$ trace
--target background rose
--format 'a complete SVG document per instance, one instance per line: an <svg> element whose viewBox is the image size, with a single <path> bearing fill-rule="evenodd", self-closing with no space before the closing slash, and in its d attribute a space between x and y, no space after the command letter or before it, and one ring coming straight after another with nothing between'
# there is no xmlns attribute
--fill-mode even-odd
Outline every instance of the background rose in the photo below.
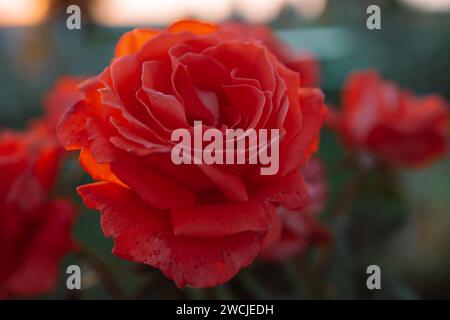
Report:
<svg viewBox="0 0 450 320"><path fill-rule="evenodd" d="M55 130L58 123L67 110L70 107L83 98L82 92L78 90L78 86L82 79L83 78L66 75L59 78L54 82L53 86L45 95L43 100L44 114L43 118L47 126L53 131Z"/></svg>
<svg viewBox="0 0 450 320"><path fill-rule="evenodd" d="M265 245L278 240L281 224L274 208L279 204L289 209L300 209L307 202L308 194L303 178L298 169L305 164L317 147L318 135L325 112L322 93L318 89L300 89L299 76L279 62L258 40L253 41L217 26L193 21L181 21L164 30L137 29L125 34L117 44L115 60L98 77L85 83L83 88L86 98L72 107L58 127L59 139L68 150L81 149L80 163L97 182L78 189L87 206L102 211L102 227L106 236L113 236L115 241L114 253L124 258L148 264L160 269L180 287L189 284L196 287L212 286L225 282L243 267L251 263ZM174 165L170 159L171 133L176 128L192 129L193 120L202 120L205 128L279 128L283 136L280 148L280 169L277 175L260 177L258 166Z"/></svg>
<svg viewBox="0 0 450 320"><path fill-rule="evenodd" d="M76 77L67 75L58 78L54 81L53 85L44 95L42 99L43 114L41 116L31 119L29 127L36 132L41 132L40 135L45 135L44 139L50 140L53 139L56 145L60 145L57 138L56 129L58 123L69 108L84 97L83 93L78 88L79 84L84 80L80 77Z"/></svg>
<svg viewBox="0 0 450 320"><path fill-rule="evenodd" d="M382 80L376 71L358 71L349 76L344 87L342 98L342 109L338 112L332 112L330 119L331 125L337 128L338 132L348 147L374 155L390 165L412 167L423 166L446 154L448 149L449 125L449 117L448 104L445 99L437 95L431 95L423 97L417 97L413 93L399 89L393 82Z"/></svg>
<svg viewBox="0 0 450 320"><path fill-rule="evenodd" d="M318 157L312 157L307 166L301 170L306 182L309 190L310 200L306 207L299 211L291 211L281 207L277 208L277 211L280 216L282 223L282 229L281 236L279 241L265 248L261 253L261 257L266 260L277 262L289 259L304 252L309 246L317 244L328 244L331 239L331 233L326 227L322 225L318 219L318 215L324 211L326 205L328 193L328 187L323 165Z"/></svg>
<svg viewBox="0 0 450 320"><path fill-rule="evenodd" d="M62 151L53 137L49 137L47 133L37 129L31 129L23 132L5 131L0 134L0 250L2 257L0 261L0 297L21 296L27 296L45 293L53 289L56 284L58 272L58 263L61 257L72 248L72 241L70 237L70 230L74 218L75 210L71 202L65 199L50 197L50 189L54 184Z"/></svg>

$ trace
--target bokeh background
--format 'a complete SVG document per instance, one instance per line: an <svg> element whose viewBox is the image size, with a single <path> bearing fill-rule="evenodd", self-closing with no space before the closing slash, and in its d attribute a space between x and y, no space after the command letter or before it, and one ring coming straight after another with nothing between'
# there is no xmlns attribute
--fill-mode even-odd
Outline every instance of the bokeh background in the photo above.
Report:
<svg viewBox="0 0 450 320"><path fill-rule="evenodd" d="M450 100L450 0L263 0L217 0L211 1L187 0L92 0L88 1L40 0L0 0L0 127L24 128L28 120L42 113L42 97L58 77L65 74L82 75L99 74L112 58L114 45L121 34L136 25L163 27L175 19L196 18L220 22L232 19L267 24L282 38L295 47L312 51L320 61L322 68L323 88L328 104L339 106L342 83L352 70L370 67L376 69L384 76L420 94L435 92ZM73 188L90 180L72 159L66 164L60 184L53 192L70 196L79 204L80 212L74 235L82 240L86 249L83 257L72 253L61 262L61 279L57 292L41 298L155 298L270 298L281 299L314 298L348 299L371 298L399 299L412 298L450 298L450 162L448 158L424 170L399 172L388 177L372 173L349 204L345 204L344 215L336 217L334 212L343 202L341 193L355 173L352 168L345 166L345 154L332 131L324 129L319 156L325 161L330 189L329 204L321 219L333 230L334 244L331 248L313 248L286 263L274 264L259 262L242 271L230 283L211 289L178 289L157 270L122 260L111 255L112 241L104 238L101 232L98 213L84 209ZM81 264L83 272L83 291L70 292L65 287L65 267L71 263ZM369 291L366 287L366 267L372 264L380 265L382 272L382 290ZM66 7L75 3L82 8L82 30L68 30L66 26ZM366 7L375 3L381 7L381 30L368 30L366 26Z"/></svg>

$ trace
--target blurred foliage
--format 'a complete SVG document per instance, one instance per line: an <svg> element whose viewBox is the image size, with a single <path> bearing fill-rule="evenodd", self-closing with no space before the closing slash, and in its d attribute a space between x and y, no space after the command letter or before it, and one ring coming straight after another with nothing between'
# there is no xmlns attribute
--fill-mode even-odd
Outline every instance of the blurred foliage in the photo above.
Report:
<svg viewBox="0 0 450 320"><path fill-rule="evenodd" d="M75 234L99 261L72 253L62 263L61 276L58 291L43 298L92 298L103 299L115 297L164 299L169 298L269 298L282 299L305 298L333 298L337 299L358 298L450 298L450 234L449 161L444 161L422 172L382 173L362 173L347 165L347 156L332 132L323 130L320 155L326 164L330 186L329 206L322 218L333 231L335 243L332 248L313 248L303 255L284 264L270 264L259 262L242 271L230 282L216 288L200 290L189 288L180 291L156 269L122 260L111 255L112 241L102 236L98 213L85 209L73 188L90 180L73 159L65 165L63 178L54 192L71 196L79 204L80 212ZM450 52L450 14L425 14L401 7L396 1L330 1L326 12L319 20L309 23L300 22L289 12L284 12L272 25L284 39L296 47L311 50L319 57L323 67L323 88L330 104L339 105L341 86L348 73L354 69L370 67L378 69L384 76L419 93L436 92L450 98L449 74ZM64 74L87 75L100 73L112 56L115 42L125 30L104 28L93 25L83 25L82 31L68 31L60 17L42 26L22 29L0 29L0 126L21 128L26 125L27 120L41 113L41 97L57 77ZM75 295L65 289L65 266L72 263L81 264L84 271L83 285L86 289ZM379 4L382 9L382 30L367 31L365 8L370 4ZM382 270L382 290L369 291L366 287L366 267L371 264L378 264ZM110 279L100 279L96 274L96 268L109 268ZM354 193L350 202L342 204L344 195L350 186ZM116 285L121 292L113 291Z"/></svg>

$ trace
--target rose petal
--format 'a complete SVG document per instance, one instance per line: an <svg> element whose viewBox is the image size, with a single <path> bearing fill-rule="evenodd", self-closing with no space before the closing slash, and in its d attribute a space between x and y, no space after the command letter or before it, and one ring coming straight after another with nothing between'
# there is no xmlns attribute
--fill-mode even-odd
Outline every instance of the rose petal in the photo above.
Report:
<svg viewBox="0 0 450 320"><path fill-rule="evenodd" d="M247 231L263 232L267 232L272 221L272 216L270 211L263 202L243 202L239 203L227 203L223 204L198 206L190 208L171 210L171 219L175 235L180 235L207 238L212 238L221 237Z"/></svg>
<svg viewBox="0 0 450 320"><path fill-rule="evenodd" d="M199 35L203 35L211 33L217 31L218 27L216 25L208 23L198 21L194 20L184 20L173 23L168 29L169 32L175 33L188 32Z"/></svg>
<svg viewBox="0 0 450 320"><path fill-rule="evenodd" d="M299 92L300 103L302 111L302 125L300 131L291 140L283 141L283 143L280 147L280 166L279 175L282 175L288 172L291 172L296 169L307 163L311 154L314 149L312 147L317 141L319 133L326 116L326 109L323 103L324 96L319 89L300 89Z"/></svg>
<svg viewBox="0 0 450 320"><path fill-rule="evenodd" d="M247 191L244 182L240 178L233 174L214 166L202 164L198 166L206 176L210 178L216 185L230 200L237 201L248 201L248 196Z"/></svg>
<svg viewBox="0 0 450 320"><path fill-rule="evenodd" d="M91 153L88 148L83 148L80 153L79 161L81 165L94 180L101 181L106 181L118 184L122 186L127 187L124 183L117 178L111 170L110 165L106 163L98 163Z"/></svg>
<svg viewBox="0 0 450 320"><path fill-rule="evenodd" d="M196 202L196 195L183 186L172 180L165 177L150 169L140 165L138 161L128 160L124 157L117 161L110 162L112 172L122 181L140 195L145 202L154 207L160 209L166 209L190 207Z"/></svg>
<svg viewBox="0 0 450 320"><path fill-rule="evenodd" d="M297 172L285 176L256 185L258 186L253 186L251 199L260 200L271 201L291 210L298 210L304 207L309 202L309 194L307 186L302 175Z"/></svg>
<svg viewBox="0 0 450 320"><path fill-rule="evenodd" d="M58 138L62 145L68 150L76 150L80 149L88 143L88 139L87 135L85 131L85 125L88 118L90 114L90 104L84 100L82 100L71 107L59 123L57 127L57 132Z"/></svg>
<svg viewBox="0 0 450 320"><path fill-rule="evenodd" d="M97 183L80 187L78 191L88 206L102 211L102 227L106 236L113 236L115 244L113 253L120 256L134 261L148 264L158 268L168 277L174 280L178 287L182 287L188 284L195 287L206 287L213 286L223 283L232 277L243 267L247 266L255 259L261 244L260 236L253 232L246 232L226 237L206 240L182 236L173 236L168 216L152 209L147 206L131 191L110 183Z"/></svg>
<svg viewBox="0 0 450 320"><path fill-rule="evenodd" d="M137 28L133 30L128 32L127 32L121 36L115 48L115 57L118 58L127 55L135 53L150 39L157 35L161 31L145 28Z"/></svg>

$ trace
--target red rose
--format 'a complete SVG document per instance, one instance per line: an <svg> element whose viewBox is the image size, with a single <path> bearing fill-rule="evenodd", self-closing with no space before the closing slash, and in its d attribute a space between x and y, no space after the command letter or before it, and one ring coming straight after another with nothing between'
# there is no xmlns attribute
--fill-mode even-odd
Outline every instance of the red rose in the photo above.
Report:
<svg viewBox="0 0 450 320"><path fill-rule="evenodd" d="M48 139L48 134L35 129L24 132L7 131L0 134L0 251L1 255L0 264L0 297L21 296L35 295L45 293L52 289L56 284L59 260L72 246L69 232L74 216L74 208L68 200L62 199L49 199L49 192L54 183L61 153L61 149L54 139Z"/></svg>
<svg viewBox="0 0 450 320"><path fill-rule="evenodd" d="M331 238L329 230L322 226L317 219L317 215L323 212L325 208L328 194L328 187L322 163L318 158L312 158L306 167L301 170L308 187L310 198L308 205L301 210L297 211L292 211L282 207L276 208L281 219L282 225L282 229L281 236L279 241L265 248L261 253L262 258L269 261L283 261L303 252L311 245L318 244L325 244L329 242Z"/></svg>
<svg viewBox="0 0 450 320"><path fill-rule="evenodd" d="M137 29L125 34L117 44L115 59L98 77L83 85L86 98L72 107L60 123L57 131L61 142L69 150L81 150L80 163L97 182L79 187L78 191L88 207L100 210L103 233L114 238L115 245L113 253L124 258L156 267L179 286L209 287L225 282L254 260L264 246L278 239L280 228L275 206L280 204L290 209L298 209L306 204L308 193L303 178L298 169L306 163L316 146L325 111L321 90L300 88L298 74L287 68L259 42L214 25L192 21L181 21L164 30ZM281 132L279 171L274 176L260 176L260 165L173 164L170 154L172 146L171 135L175 129L184 128L191 131L195 120L202 120L204 128L243 128L278 128Z"/></svg>
<svg viewBox="0 0 450 320"><path fill-rule="evenodd" d="M300 80L302 87L316 87L320 85L321 79L321 70L320 65L314 54L305 50L297 50L279 39L270 29L263 25L249 25L241 23L232 22L226 24L225 28L229 29L233 32L237 32L244 36L252 37L260 40L272 53L276 55L278 59L291 69L300 73Z"/></svg>
<svg viewBox="0 0 450 320"><path fill-rule="evenodd" d="M441 96L431 95L424 97L417 97L410 92L399 89L393 82L383 81L375 71L362 71L352 74L348 79L344 87L342 102L342 110L333 114L330 118L330 124L336 128L348 147L364 152L369 152L390 165L412 167L423 166L446 154L448 147L449 111L448 104Z"/></svg>

